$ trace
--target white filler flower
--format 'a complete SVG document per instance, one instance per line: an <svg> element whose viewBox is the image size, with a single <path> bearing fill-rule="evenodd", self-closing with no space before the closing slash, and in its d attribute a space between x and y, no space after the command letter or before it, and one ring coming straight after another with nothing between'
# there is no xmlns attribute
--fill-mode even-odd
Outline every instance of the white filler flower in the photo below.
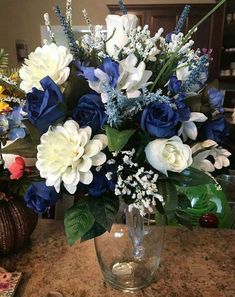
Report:
<svg viewBox="0 0 235 297"><path fill-rule="evenodd" d="M106 156L102 151L107 145L107 136L103 134L96 135L91 141L91 129L89 126L85 128L80 128L76 122L72 120L68 120L63 125L59 125L54 128L50 126L49 131L42 135L40 144L37 148L38 152L36 165L40 172L41 177L46 179L46 186L54 186L56 191L59 192L61 181L69 193L74 194L77 188L77 184L80 182L84 184L90 184L94 178L90 169L93 166L99 166L106 162Z"/></svg>
<svg viewBox="0 0 235 297"><path fill-rule="evenodd" d="M37 47L35 52L30 53L28 59L25 59L25 64L21 68L19 72L20 77L22 81L19 87L27 93L31 91L34 86L39 89L43 89L42 88L39 81L48 75L56 84L60 85L64 83L67 79L70 73L70 69L68 66L73 59L73 56L69 52L67 48L63 46L58 46L53 43L49 45L47 44L42 47Z"/></svg>
<svg viewBox="0 0 235 297"><path fill-rule="evenodd" d="M192 164L192 153L191 149L187 144L186 146L178 136L175 136L169 139L157 139L151 142L146 146L145 150L146 156L148 161L152 167L166 175L168 170L174 172L181 172Z"/></svg>

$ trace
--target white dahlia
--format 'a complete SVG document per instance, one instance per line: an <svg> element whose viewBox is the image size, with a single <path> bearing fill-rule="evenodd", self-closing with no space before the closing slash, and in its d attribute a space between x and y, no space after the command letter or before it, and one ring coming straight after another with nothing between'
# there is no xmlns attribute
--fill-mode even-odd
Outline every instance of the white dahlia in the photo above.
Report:
<svg viewBox="0 0 235 297"><path fill-rule="evenodd" d="M72 120L68 120L64 124L49 128L48 132L42 135L40 144L37 148L38 152L36 165L40 172L41 177L46 179L46 186L54 186L56 191L59 192L61 181L69 193L74 194L77 188L77 184L80 182L84 184L90 184L93 179L93 175L90 169L93 166L99 166L106 162L106 156L102 151L107 145L107 139L106 135L102 134L97 135L90 139L92 130L89 126L85 128L80 128L76 122Z"/></svg>
<svg viewBox="0 0 235 297"><path fill-rule="evenodd" d="M35 52L30 53L28 59L25 59L25 64L21 68L19 72L20 77L22 81L19 87L27 93L31 91L33 87L41 89L40 80L47 76L49 76L56 84L60 85L64 83L67 79L70 73L70 69L68 66L73 59L73 56L69 52L67 48L63 46L58 46L53 43L52 44L41 47L36 48Z"/></svg>

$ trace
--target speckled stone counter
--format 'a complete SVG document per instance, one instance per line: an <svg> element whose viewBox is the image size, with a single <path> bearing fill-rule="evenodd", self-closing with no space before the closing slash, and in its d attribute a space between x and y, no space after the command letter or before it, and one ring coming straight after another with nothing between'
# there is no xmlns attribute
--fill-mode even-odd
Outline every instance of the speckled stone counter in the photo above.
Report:
<svg viewBox="0 0 235 297"><path fill-rule="evenodd" d="M155 281L151 286L137 293L131 295L117 291L105 285L96 259L93 241L86 242L70 247L67 244L63 228L63 223L58 221L40 221L36 230L32 236L32 241L27 247L16 254L5 257L1 256L0 265L11 271L17 270L25 273L17 292L16 297L47 297L51 291L57 291L62 293L64 297L121 297L125 296L152 297L235 297L235 230L202 229L191 232L185 229L166 227L165 244L161 265Z"/></svg>

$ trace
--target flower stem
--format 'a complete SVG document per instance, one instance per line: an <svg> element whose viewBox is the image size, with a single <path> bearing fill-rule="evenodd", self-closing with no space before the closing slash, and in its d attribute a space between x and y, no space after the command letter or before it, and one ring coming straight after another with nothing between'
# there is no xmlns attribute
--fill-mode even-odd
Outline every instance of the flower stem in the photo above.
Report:
<svg viewBox="0 0 235 297"><path fill-rule="evenodd" d="M162 76L167 69L173 62L174 60L177 56L179 52L182 47L187 41L195 32L198 27L209 17L221 6L226 2L226 0L222 0L210 11L196 24L190 29L188 33L183 40L182 44L178 47L174 53L164 65L156 78L152 85L151 92L152 92Z"/></svg>

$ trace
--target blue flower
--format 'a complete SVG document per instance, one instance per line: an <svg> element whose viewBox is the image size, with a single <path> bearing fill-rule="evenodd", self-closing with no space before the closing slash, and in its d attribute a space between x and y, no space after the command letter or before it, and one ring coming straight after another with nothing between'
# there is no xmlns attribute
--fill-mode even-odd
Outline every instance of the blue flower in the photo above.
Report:
<svg viewBox="0 0 235 297"><path fill-rule="evenodd" d="M23 118L23 117L21 113L21 107L14 107L12 111L8 116L9 130L7 135L9 140L14 140L18 138L24 138L26 134L25 129L25 127L22 122Z"/></svg>
<svg viewBox="0 0 235 297"><path fill-rule="evenodd" d="M229 129L228 130L228 125L224 118L222 117L220 118L206 123L204 127L204 131L206 139L210 139L213 140L219 144L223 144L225 140L228 135Z"/></svg>
<svg viewBox="0 0 235 297"><path fill-rule="evenodd" d="M108 192L114 192L115 188L116 181L114 177L113 179L114 174L112 174L112 178L110 179L107 178L106 175L108 171L107 168L108 170L107 166L103 166L100 171L97 172L96 169L94 169L92 170L93 176L93 181L88 185L81 184L79 188L84 192L92 196L97 197L101 196L103 193Z"/></svg>
<svg viewBox="0 0 235 297"><path fill-rule="evenodd" d="M118 63L117 63L113 61L109 58L105 58L102 65L99 66L98 69L105 73L109 79L110 86L111 85L114 89L117 85L117 83L119 76L119 68ZM90 81L97 81L99 80L97 76L96 75L96 70L94 67L90 67L80 66L80 68L85 78Z"/></svg>
<svg viewBox="0 0 235 297"><path fill-rule="evenodd" d="M141 128L145 131L154 136L162 138L175 136L176 132L175 129L177 124L179 121L179 115L177 111L178 110L173 110L169 104L165 103L154 102L150 104L144 109L144 110L142 114L141 121Z"/></svg>
<svg viewBox="0 0 235 297"><path fill-rule="evenodd" d="M180 80L179 81L175 75L173 76L171 76L168 86L169 91L170 91L176 94L180 91L182 83Z"/></svg>
<svg viewBox="0 0 235 297"><path fill-rule="evenodd" d="M44 181L39 181L41 182L33 182L27 191L24 198L28 207L32 209L37 213L43 213L47 211L49 207L53 206L57 201L60 197L60 195L55 191L54 187L47 187Z"/></svg>
<svg viewBox="0 0 235 297"><path fill-rule="evenodd" d="M165 38L165 39L167 43L171 43L172 41L172 35L174 34L175 35L179 33L175 31L171 31L173 32L168 33Z"/></svg>
<svg viewBox="0 0 235 297"><path fill-rule="evenodd" d="M104 105L101 100L100 96L95 94L89 94L82 96L78 104L74 110L73 115L73 119L77 121L81 127L91 126L93 134L97 134L100 131L107 120L107 116L105 112L105 108Z"/></svg>
<svg viewBox="0 0 235 297"><path fill-rule="evenodd" d="M175 99L175 103L177 107L177 109L179 116L179 120L182 122L188 121L190 117L190 112L191 114L190 108L185 104L184 99L185 101L185 96L182 94L180 95Z"/></svg>
<svg viewBox="0 0 235 297"><path fill-rule="evenodd" d="M223 113L224 110L223 107L224 94L217 89L215 88L211 88L207 90L209 91L208 92L210 104L212 108L218 109L219 112Z"/></svg>
<svg viewBox="0 0 235 297"><path fill-rule="evenodd" d="M8 140L14 140L18 138L24 138L26 134L25 129L25 127L22 122L23 118L23 116L21 114L21 107L14 107L12 111L6 115L0 115L0 136L2 136L6 135Z"/></svg>
<svg viewBox="0 0 235 297"><path fill-rule="evenodd" d="M40 81L44 91L39 90L35 88L33 88L32 92L28 93L26 97L26 104L23 110L28 113L28 118L43 134L47 131L50 125L54 124L56 121L65 116L65 111L62 110L62 106L64 108L63 102L64 98L59 88L49 76L47 76Z"/></svg>

